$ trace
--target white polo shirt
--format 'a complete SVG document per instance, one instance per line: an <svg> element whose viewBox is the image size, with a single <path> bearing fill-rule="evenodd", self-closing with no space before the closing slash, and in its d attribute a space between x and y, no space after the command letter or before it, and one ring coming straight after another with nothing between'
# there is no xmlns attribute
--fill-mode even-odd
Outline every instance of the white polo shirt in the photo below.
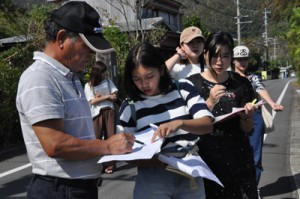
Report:
<svg viewBox="0 0 300 199"><path fill-rule="evenodd" d="M34 58L35 62L23 72L19 82L16 103L19 113L23 136L27 150L29 159L32 165L32 172L36 174L54 176L65 178L80 178L87 179L98 178L101 173L101 167L97 162L98 158L80 161L70 161L63 159L50 158L43 149L32 127L32 125L38 122L51 119L64 119L64 132L72 136L85 140L95 139L91 114L88 103L85 96L82 85L76 75L63 65L54 59L41 52L34 52Z"/></svg>

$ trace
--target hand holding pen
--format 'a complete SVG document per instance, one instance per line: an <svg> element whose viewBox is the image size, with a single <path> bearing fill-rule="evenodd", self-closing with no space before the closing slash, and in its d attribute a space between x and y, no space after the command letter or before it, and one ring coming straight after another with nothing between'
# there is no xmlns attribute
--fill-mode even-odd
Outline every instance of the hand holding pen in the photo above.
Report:
<svg viewBox="0 0 300 199"><path fill-rule="evenodd" d="M254 99L252 102L246 103L244 107L245 111L246 112L240 113L241 120L244 120L245 121L251 118L252 118L252 117L254 113L257 109L258 108L255 104L257 100L258 99Z"/></svg>
<svg viewBox="0 0 300 199"><path fill-rule="evenodd" d="M207 104L210 110L212 110L214 106L218 103L221 97L224 96L226 88L225 86L218 84L217 84L213 86L211 85L209 85L211 89L210 88L210 93L209 97L206 101Z"/></svg>

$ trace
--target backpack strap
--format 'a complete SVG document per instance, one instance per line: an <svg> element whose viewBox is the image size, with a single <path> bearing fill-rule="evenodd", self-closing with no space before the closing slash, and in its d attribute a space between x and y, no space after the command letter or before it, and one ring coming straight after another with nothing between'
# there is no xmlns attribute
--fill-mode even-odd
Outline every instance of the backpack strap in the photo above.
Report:
<svg viewBox="0 0 300 199"><path fill-rule="evenodd" d="M182 99L184 99L180 91L179 85L179 81L176 79L172 81L174 82L179 93Z"/></svg>
<svg viewBox="0 0 300 199"><path fill-rule="evenodd" d="M132 117L135 123L136 123L136 119L137 121L136 116L136 111L135 107L134 102L132 99L128 98L125 100L129 102L128 103L130 107Z"/></svg>

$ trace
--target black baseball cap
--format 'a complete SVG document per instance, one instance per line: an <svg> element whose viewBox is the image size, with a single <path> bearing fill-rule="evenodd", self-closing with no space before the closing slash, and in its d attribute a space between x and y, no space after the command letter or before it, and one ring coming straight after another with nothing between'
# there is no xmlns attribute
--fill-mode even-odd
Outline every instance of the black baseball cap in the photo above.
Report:
<svg viewBox="0 0 300 199"><path fill-rule="evenodd" d="M103 37L102 30L102 22L100 17L97 11L91 6L85 2L81 1L71 1L64 4L60 7L52 12L51 16L51 20L60 26L65 29L79 34L82 39L89 48L96 52L105 53L112 52L114 50L107 40Z"/></svg>

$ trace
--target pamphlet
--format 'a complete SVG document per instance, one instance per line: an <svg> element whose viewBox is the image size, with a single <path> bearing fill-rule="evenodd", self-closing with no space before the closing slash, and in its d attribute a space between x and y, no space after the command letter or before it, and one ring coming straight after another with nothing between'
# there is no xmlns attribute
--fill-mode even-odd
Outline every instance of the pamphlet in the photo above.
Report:
<svg viewBox="0 0 300 199"><path fill-rule="evenodd" d="M154 155L155 154L160 152L160 149L163 142L163 139L157 137L155 141L151 144L151 140L155 132L155 128L152 127L141 132L134 134L135 137L138 142L135 142L133 146L133 150L131 153L116 155L106 155L100 158L99 162L97 163L101 163L113 161L126 161L142 159L151 159ZM140 144L141 142L145 144Z"/></svg>
<svg viewBox="0 0 300 199"><path fill-rule="evenodd" d="M179 158L164 156L166 155L159 154L158 159L159 157L159 160L167 164L173 168L179 170L188 175L192 177L202 177L214 181L220 185L220 186L224 187L222 183L220 181L214 174L207 165L202 159L199 155L188 155L183 158ZM177 170L173 171L176 172L176 171Z"/></svg>
<svg viewBox="0 0 300 199"><path fill-rule="evenodd" d="M237 117L239 113L243 112L244 111L246 110L243 108L239 108L233 107L232 109L232 113L231 111L230 113L215 117L215 119L214 124L225 121L234 117ZM255 104L255 105L259 107L265 104L266 102L263 100L260 101Z"/></svg>

